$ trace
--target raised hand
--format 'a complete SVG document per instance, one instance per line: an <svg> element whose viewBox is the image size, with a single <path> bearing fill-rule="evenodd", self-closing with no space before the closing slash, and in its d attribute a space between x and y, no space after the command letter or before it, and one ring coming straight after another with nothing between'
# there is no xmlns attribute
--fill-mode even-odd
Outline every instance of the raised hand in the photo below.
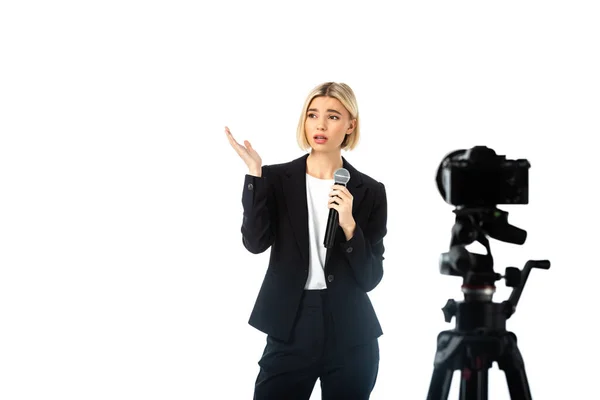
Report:
<svg viewBox="0 0 600 400"><path fill-rule="evenodd" d="M249 174L260 177L262 169L262 159L258 154L253 148L249 141L244 140L244 145L239 144L233 137L229 128L225 126L225 132L229 141L231 145L238 154L246 164L249 169Z"/></svg>

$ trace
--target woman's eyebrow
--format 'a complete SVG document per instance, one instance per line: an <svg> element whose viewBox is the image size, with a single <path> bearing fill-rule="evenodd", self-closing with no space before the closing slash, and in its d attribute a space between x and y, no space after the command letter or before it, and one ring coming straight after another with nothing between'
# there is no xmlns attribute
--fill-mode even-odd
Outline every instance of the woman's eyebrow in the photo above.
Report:
<svg viewBox="0 0 600 400"><path fill-rule="evenodd" d="M328 109L325 111L329 112L336 113L340 115L342 115L339 111L332 109ZM318 110L313 108L309 109L306 111L318 112Z"/></svg>

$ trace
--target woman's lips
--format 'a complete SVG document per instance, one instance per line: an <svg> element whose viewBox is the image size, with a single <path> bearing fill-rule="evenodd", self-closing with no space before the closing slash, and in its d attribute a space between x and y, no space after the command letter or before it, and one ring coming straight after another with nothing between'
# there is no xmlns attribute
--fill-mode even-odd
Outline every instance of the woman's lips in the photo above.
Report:
<svg viewBox="0 0 600 400"><path fill-rule="evenodd" d="M315 143L320 144L324 144L327 140L327 138L323 136L317 135L313 137L315 138L314 139Z"/></svg>

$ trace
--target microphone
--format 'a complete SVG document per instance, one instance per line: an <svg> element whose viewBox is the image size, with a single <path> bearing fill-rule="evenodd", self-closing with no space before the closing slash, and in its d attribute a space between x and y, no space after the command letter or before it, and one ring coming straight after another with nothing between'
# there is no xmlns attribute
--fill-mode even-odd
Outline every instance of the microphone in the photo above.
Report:
<svg viewBox="0 0 600 400"><path fill-rule="evenodd" d="M329 211L329 215L327 223L326 228L324 243L325 248L332 248L333 246L335 234L339 223L339 216L337 210L331 208ZM350 175L348 170L344 168L340 168L334 172L334 184L339 184L345 186L350 179Z"/></svg>

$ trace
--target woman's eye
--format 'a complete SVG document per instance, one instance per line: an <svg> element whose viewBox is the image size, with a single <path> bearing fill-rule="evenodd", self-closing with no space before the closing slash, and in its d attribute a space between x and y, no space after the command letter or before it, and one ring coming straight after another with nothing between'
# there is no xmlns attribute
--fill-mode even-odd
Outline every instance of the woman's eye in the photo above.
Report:
<svg viewBox="0 0 600 400"><path fill-rule="evenodd" d="M308 116L308 118L314 118L317 116L315 114L311 113L309 113Z"/></svg>
<svg viewBox="0 0 600 400"><path fill-rule="evenodd" d="M339 117L335 115L331 115L330 118L337 120L339 119Z"/></svg>

